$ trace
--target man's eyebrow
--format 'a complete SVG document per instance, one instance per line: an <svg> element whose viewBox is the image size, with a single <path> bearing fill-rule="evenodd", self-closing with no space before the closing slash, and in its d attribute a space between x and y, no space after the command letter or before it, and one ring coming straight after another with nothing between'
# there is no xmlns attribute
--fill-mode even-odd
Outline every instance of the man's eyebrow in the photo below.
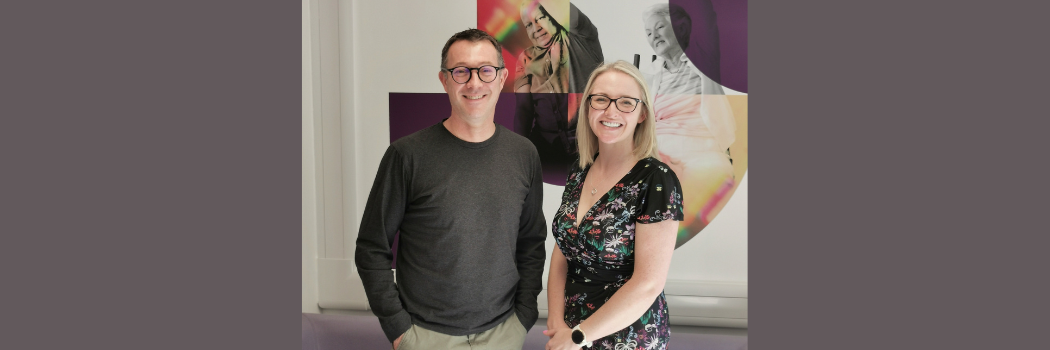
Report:
<svg viewBox="0 0 1050 350"><path fill-rule="evenodd" d="M462 66L464 67L469 66L464 62L456 62L454 63L450 63L450 68L453 67L458 67ZM493 62L485 61L478 63L478 67L488 65L493 66L497 66L497 63Z"/></svg>

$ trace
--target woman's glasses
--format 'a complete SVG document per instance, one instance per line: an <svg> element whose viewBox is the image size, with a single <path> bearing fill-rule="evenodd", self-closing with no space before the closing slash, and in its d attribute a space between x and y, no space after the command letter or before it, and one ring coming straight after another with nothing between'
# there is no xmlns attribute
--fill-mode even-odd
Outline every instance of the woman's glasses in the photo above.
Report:
<svg viewBox="0 0 1050 350"><path fill-rule="evenodd" d="M640 99L629 97L622 97L615 99L610 99L609 97L602 95L589 95L588 98L590 107L597 110L606 110L611 104L615 103L617 109L622 112L627 113L633 112L641 102Z"/></svg>

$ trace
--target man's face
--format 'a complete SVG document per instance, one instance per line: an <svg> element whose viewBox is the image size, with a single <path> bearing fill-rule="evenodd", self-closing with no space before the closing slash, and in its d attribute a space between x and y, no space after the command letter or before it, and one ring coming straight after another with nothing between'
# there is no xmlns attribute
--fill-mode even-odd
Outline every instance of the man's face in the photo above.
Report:
<svg viewBox="0 0 1050 350"><path fill-rule="evenodd" d="M671 58L682 51L669 21L665 16L655 15L649 17L645 22L647 40L657 55L666 59Z"/></svg>
<svg viewBox="0 0 1050 350"><path fill-rule="evenodd" d="M450 100L453 118L461 118L465 121L487 120L491 122L494 117L495 106L502 87L507 76L507 69L500 69L494 81L486 83L479 78L476 70L471 72L471 78L464 84L457 83L448 72L439 73L439 77ZM460 40L450 46L447 55L447 64L446 69L462 66L470 68L477 68L484 65L499 67L499 56L493 45L486 40L474 42L467 40Z"/></svg>

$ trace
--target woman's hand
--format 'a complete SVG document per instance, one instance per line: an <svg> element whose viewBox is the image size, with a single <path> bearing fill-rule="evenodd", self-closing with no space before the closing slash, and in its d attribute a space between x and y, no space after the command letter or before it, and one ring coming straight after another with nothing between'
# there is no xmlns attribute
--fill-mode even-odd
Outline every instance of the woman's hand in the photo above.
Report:
<svg viewBox="0 0 1050 350"><path fill-rule="evenodd" d="M566 327L559 329L551 329L543 331L544 334L551 338L547 343L545 349L548 350L573 350L580 349L581 347L572 342L571 335L572 331L571 328Z"/></svg>
<svg viewBox="0 0 1050 350"><path fill-rule="evenodd" d="M553 337L556 331L567 330L571 333L571 327L564 323L564 321L560 321L548 318L547 325L548 330L542 332L549 337Z"/></svg>

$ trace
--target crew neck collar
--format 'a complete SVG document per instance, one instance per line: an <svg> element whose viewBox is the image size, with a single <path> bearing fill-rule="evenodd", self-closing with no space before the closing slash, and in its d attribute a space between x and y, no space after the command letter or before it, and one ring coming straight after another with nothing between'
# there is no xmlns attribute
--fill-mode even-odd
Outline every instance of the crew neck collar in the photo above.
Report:
<svg viewBox="0 0 1050 350"><path fill-rule="evenodd" d="M451 139L453 143L468 148L483 148L493 144L501 132L501 128L499 124L495 124L495 130L492 136L485 140L480 142L472 142L461 139L449 131L442 123L449 118L445 118L435 126L440 129L442 133Z"/></svg>

